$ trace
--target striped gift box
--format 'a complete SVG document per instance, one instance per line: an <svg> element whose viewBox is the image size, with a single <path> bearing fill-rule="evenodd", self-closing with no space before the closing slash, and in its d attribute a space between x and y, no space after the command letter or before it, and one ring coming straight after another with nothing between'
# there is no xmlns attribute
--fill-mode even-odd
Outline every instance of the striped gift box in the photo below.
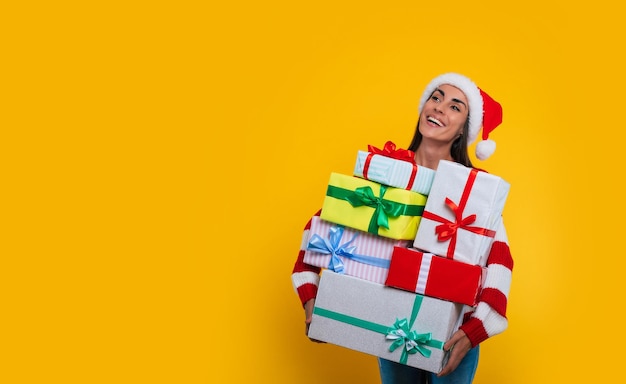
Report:
<svg viewBox="0 0 626 384"><path fill-rule="evenodd" d="M308 239L302 246L305 251L303 261L308 264L328 269L338 273L345 274L381 284L386 280L389 266L394 247L406 247L412 242L408 240L397 240L386 238L332 223L324 220L317 216L313 216L311 223Z"/></svg>
<svg viewBox="0 0 626 384"><path fill-rule="evenodd" d="M429 168L417 165L414 160L414 153L408 150L396 149L394 143L388 142L382 150L369 146L369 151L358 151L357 157L352 175L386 185L413 191L425 195L429 194L435 175L435 171Z"/></svg>

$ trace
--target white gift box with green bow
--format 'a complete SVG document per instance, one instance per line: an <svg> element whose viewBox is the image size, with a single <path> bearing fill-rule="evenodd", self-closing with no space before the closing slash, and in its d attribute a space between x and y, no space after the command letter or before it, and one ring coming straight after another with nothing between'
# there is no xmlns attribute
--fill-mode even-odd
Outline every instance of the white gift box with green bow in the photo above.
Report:
<svg viewBox="0 0 626 384"><path fill-rule="evenodd" d="M308 334L310 338L322 341L436 373L440 371L447 360L447 353L443 351L443 344L459 326L461 315L462 305L397 289L354 277L335 273L331 271L324 271L321 277L313 315Z"/></svg>

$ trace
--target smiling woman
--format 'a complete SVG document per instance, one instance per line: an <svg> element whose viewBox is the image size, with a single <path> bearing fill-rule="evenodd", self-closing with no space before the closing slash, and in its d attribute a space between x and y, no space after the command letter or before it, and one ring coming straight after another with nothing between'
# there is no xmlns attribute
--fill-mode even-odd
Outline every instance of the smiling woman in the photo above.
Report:
<svg viewBox="0 0 626 384"><path fill-rule="evenodd" d="M461 148L461 137L467 137L469 128L468 119L469 111L467 98L461 90L451 85L443 84L434 90L423 106L416 132L422 137L418 140L423 149L420 153L425 154L427 148L429 154L421 159L421 165L436 170L439 159L453 160L450 143L457 144L454 148ZM461 151L460 162L466 166L472 166L466 151ZM411 145L410 149L414 151L418 148Z"/></svg>
<svg viewBox="0 0 626 384"><path fill-rule="evenodd" d="M485 160L495 152L495 142L488 139L488 135L502 122L502 108L500 104L479 88L468 78L462 75L454 73L447 73L437 77L430 82L422 94L419 107L420 115L416 131L409 149L416 152L423 139L423 133L420 128L434 125L440 127L444 125L436 119L442 116L449 120L447 126L458 122L457 118L463 119L463 126L458 128L458 136L454 136L447 154L447 140L439 145L443 151L439 156L449 158L471 168L472 164L467 152L467 146L475 141L482 125L482 140L476 145L476 156L481 160ZM435 169L439 159L435 157L430 167ZM467 138L466 142L462 141L463 137ZM429 120L434 118L435 122L430 122ZM422 147L423 150L428 147Z"/></svg>
<svg viewBox="0 0 626 384"><path fill-rule="evenodd" d="M495 151L495 144L487 138L490 132L502 122L502 107L465 76L455 73L447 73L434 78L423 92L419 106L420 112L416 129L409 148L416 165L436 170L442 160L457 163L472 169L473 174L482 171L474 168L468 154L468 146L474 142L482 127L482 141L476 145L476 155L481 160L488 158ZM499 220L490 249L484 259L476 263L485 268L486 276L475 306L463 306L460 324L441 348L448 353L448 360L440 371L436 373L382 358L378 358L382 384L413 383L468 384L473 381L478 364L479 344L491 337L504 331L507 327L506 311L513 261L509 249L507 235L501 220ZM305 322L307 335L313 316L322 268L305 263L304 258L306 251L303 244L292 272L292 282L305 310ZM305 227L304 245L311 229L312 218Z"/></svg>

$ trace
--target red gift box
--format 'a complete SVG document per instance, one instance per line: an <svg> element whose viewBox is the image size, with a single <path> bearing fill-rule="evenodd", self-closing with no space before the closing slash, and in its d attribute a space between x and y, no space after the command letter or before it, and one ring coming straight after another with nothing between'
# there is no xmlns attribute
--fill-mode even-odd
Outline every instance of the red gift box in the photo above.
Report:
<svg viewBox="0 0 626 384"><path fill-rule="evenodd" d="M409 248L395 247L392 254L388 275L384 285L405 290L436 298L473 306L477 304L477 298L482 285L484 268L479 266L466 263Z"/></svg>

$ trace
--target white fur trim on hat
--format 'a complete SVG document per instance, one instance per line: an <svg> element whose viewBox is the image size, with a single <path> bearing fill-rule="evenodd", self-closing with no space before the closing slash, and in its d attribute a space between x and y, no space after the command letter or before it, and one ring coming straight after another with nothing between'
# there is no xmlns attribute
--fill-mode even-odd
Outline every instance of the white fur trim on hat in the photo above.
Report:
<svg viewBox="0 0 626 384"><path fill-rule="evenodd" d="M451 85L458 88L464 93L468 100L469 106L469 129L467 143L469 145L474 142L477 137L483 122L483 99L479 89L474 82L465 76L453 72L440 75L435 78L428 84L423 93L420 100L419 107L420 112L426 102L438 87L445 84Z"/></svg>

